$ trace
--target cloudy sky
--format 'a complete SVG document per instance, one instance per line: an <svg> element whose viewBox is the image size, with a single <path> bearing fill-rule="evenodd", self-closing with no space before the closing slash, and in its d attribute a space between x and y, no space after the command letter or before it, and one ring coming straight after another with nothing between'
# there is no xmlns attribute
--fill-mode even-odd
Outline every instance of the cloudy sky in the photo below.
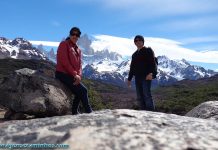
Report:
<svg viewBox="0 0 218 150"><path fill-rule="evenodd" d="M0 35L9 39L13 39L17 37L22 37L31 41L48 41L47 45L55 45L68 35L69 31L72 26L77 26L81 29L83 33L94 36L101 42L108 43L104 46L112 45L109 41L114 42L114 39L119 39L118 44L121 48L123 44L128 44L136 34L140 34L144 36L147 42L145 44L154 47L158 55L166 54L173 58L179 58L183 57L194 64L200 64L207 68L218 69L218 1L216 0L30 0L1 0ZM99 37L104 38L103 41ZM161 48L158 46L165 46ZM131 43L133 47L135 46Z"/></svg>

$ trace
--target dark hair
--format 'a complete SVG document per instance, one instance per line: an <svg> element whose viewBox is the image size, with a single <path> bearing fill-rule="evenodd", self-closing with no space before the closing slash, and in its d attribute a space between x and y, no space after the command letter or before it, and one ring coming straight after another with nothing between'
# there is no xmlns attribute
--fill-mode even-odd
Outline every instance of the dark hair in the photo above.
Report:
<svg viewBox="0 0 218 150"><path fill-rule="evenodd" d="M144 37L141 35L136 35L134 39L135 42L137 39L138 39L142 41L143 41L144 44Z"/></svg>
<svg viewBox="0 0 218 150"><path fill-rule="evenodd" d="M81 32L79 28L77 27L73 27L72 29L71 27L70 34L71 36L73 33L74 32L78 32L80 36L81 34Z"/></svg>
<svg viewBox="0 0 218 150"><path fill-rule="evenodd" d="M65 40L69 40L70 39L69 35Z"/></svg>

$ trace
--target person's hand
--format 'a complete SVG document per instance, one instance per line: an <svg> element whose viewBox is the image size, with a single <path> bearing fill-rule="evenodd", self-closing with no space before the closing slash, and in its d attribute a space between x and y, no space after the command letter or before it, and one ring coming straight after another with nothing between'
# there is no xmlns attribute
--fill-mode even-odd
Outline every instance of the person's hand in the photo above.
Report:
<svg viewBox="0 0 218 150"><path fill-rule="evenodd" d="M152 75L154 74L150 73L146 76L146 80L152 80Z"/></svg>
<svg viewBox="0 0 218 150"><path fill-rule="evenodd" d="M75 80L73 84L76 85L78 85L80 82L81 81L81 77L79 75L75 75L77 76L74 76Z"/></svg>
<svg viewBox="0 0 218 150"><path fill-rule="evenodd" d="M127 80L127 85L130 89L131 85L131 81Z"/></svg>

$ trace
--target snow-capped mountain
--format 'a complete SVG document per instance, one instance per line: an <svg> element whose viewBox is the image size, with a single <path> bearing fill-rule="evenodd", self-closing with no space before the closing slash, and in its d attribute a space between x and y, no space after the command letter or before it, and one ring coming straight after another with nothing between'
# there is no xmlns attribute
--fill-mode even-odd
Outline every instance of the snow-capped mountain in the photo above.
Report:
<svg viewBox="0 0 218 150"><path fill-rule="evenodd" d="M212 70L207 70L202 67L198 66L192 65L185 60L186 59L178 60L171 60L165 56L161 56L163 57L158 57L159 61L159 69L164 72L171 76L175 77L177 80L188 79L195 80L199 78L208 77L213 76L215 72Z"/></svg>
<svg viewBox="0 0 218 150"><path fill-rule="evenodd" d="M83 52L83 76L88 78L118 85L125 86L126 84L125 82L128 76L130 65L131 58L116 52L125 51L121 50L122 48L110 46L112 47L105 46L107 47L96 45L96 39L89 39L88 35L84 35L79 39L78 43ZM157 80L156 78L153 82L154 85L167 85L183 79L189 79L194 80L198 79L212 76L217 73L212 70L207 70L202 67L189 64L185 59L179 60L172 60L165 56L157 56L159 62ZM54 49L51 49L50 51L46 51L41 44L36 48L34 47L27 41L22 38L17 38L11 41L4 38L0 38L0 58L4 58L8 57L20 59L49 59L55 62L56 60L56 55ZM111 51L112 48L117 48L116 51ZM116 44L116 41L111 42L115 44Z"/></svg>
<svg viewBox="0 0 218 150"><path fill-rule="evenodd" d="M106 82L115 84L120 85L126 85L125 81L128 76L130 65L130 58L123 58L123 56L113 51L109 51L108 49L101 49L96 46L92 47L94 42L89 39L87 35L81 37L79 42L80 46L83 50L84 54L83 59L83 72L84 76L92 79L105 81ZM183 79L188 79L195 80L201 78L212 76L217 73L212 70L207 70L202 67L189 64L185 59L179 60L171 60L165 56L157 56L159 62L157 79L152 82L156 85L165 85L170 84Z"/></svg>
<svg viewBox="0 0 218 150"><path fill-rule="evenodd" d="M188 79L195 80L201 78L209 77L215 75L213 74L217 74L212 70L207 70L202 67L189 64L188 62L183 59L184 60L171 60L165 56L158 56L159 65L158 66L158 72L157 79L153 81L155 85L165 85L170 84L183 79ZM84 76L85 76L92 79L98 79L102 80L106 82L120 85L124 85L125 81L128 76L129 69L130 65L130 60L118 61L106 60L104 59L100 61L96 61L90 64L84 66Z"/></svg>
<svg viewBox="0 0 218 150"><path fill-rule="evenodd" d="M51 50L46 53L46 56L51 60L55 62L56 60L56 55L53 48L51 48Z"/></svg>
<svg viewBox="0 0 218 150"><path fill-rule="evenodd" d="M28 41L22 38L17 38L13 40L9 40L3 37L0 37L0 59L5 58L25 59L42 59L46 60L47 59L45 55L36 48L32 46L32 44Z"/></svg>

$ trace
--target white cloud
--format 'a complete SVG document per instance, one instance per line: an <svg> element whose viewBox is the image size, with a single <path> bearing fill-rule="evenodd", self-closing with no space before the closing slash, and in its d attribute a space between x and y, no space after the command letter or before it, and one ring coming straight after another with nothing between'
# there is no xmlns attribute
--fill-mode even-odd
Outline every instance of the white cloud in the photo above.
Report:
<svg viewBox="0 0 218 150"><path fill-rule="evenodd" d="M215 32L217 28L216 24L218 23L218 16L209 16L211 17L205 16L207 17L197 17L191 18L193 17L185 18L179 18L171 20L162 21L162 22L154 26L153 27L158 30L163 31L168 31L170 29L172 31L185 31L201 30L215 30Z"/></svg>
<svg viewBox="0 0 218 150"><path fill-rule="evenodd" d="M171 28L171 32L176 31L188 31L197 30L200 32L203 30L213 30L217 31L218 17L217 18L218 8L218 1L216 0L157 0L80 0L75 3L81 3L84 5L93 4L96 8L100 9L105 12L110 12L110 14L118 14L122 16L118 21L127 22L147 22L147 27L155 28L155 30L162 31L169 31ZM69 1L74 2L74 0L66 0Z"/></svg>
<svg viewBox="0 0 218 150"><path fill-rule="evenodd" d="M218 42L218 36L209 36L205 37L195 37L183 39L179 40L184 44L191 44L196 43L211 42Z"/></svg>
<svg viewBox="0 0 218 150"><path fill-rule="evenodd" d="M97 35L95 36L94 36L96 40L92 42L91 47L96 51L102 51L100 50L108 49L110 51L114 51L122 55L125 55L130 56L133 51L135 48L135 47L132 40L125 38L116 37L105 35Z"/></svg>
<svg viewBox="0 0 218 150"><path fill-rule="evenodd" d="M216 0L209 0L211 1L205 0L103 0L105 1L99 0L80 0L80 3L96 3L105 8L114 10L118 10L122 12L128 13L128 16L131 15L143 17L160 16L164 16L168 15L172 16L177 15L192 14L201 13L212 12L216 11L217 13L218 5L218 1ZM74 1L72 0L67 0L70 1Z"/></svg>
<svg viewBox="0 0 218 150"><path fill-rule="evenodd" d="M216 0L165 0L82 0L78 1L72 0L63 0L67 3L71 3L72 5L76 3L89 4L97 4L102 7L115 10L122 10L130 13L137 12L136 14L143 12L143 15L149 15L153 14L160 15L168 15L183 14L207 12L212 12L216 11L217 12L218 5L218 1Z"/></svg>
<svg viewBox="0 0 218 150"><path fill-rule="evenodd" d="M56 42L46 41L30 41L30 43L32 43L34 45L38 45L43 44L41 45L45 46L58 47L60 42Z"/></svg>
<svg viewBox="0 0 218 150"><path fill-rule="evenodd" d="M218 51L208 51L200 52L190 49L182 47L182 43L172 40L171 40L160 38L145 37L145 46L149 46L153 48L157 56L161 55L165 55L171 59L183 59L183 58L189 61L197 62L212 63L218 63ZM96 50L100 50L107 49L110 51L114 51L122 55L131 56L132 54L136 49L136 48L133 42L133 39L122 38L105 35L97 35L95 36L96 40L90 45Z"/></svg>
<svg viewBox="0 0 218 150"><path fill-rule="evenodd" d="M156 56L159 56L164 55L170 58L171 59L183 59L183 58L189 61L195 62L208 63L218 63L218 50L216 51L208 51L210 50L200 52L195 50L182 47L183 43L172 40L160 38L146 37L145 38L145 46L148 46L152 48L155 52ZM129 38L124 38L105 35L96 35L94 36L95 40L92 43L91 48L92 46L95 51L100 51L106 49L110 51L116 52L124 56L131 56L136 49L135 44L134 46L133 38L127 39ZM33 44L37 45L41 44L45 46L49 46L58 47L59 43L60 42L39 41L29 41Z"/></svg>

